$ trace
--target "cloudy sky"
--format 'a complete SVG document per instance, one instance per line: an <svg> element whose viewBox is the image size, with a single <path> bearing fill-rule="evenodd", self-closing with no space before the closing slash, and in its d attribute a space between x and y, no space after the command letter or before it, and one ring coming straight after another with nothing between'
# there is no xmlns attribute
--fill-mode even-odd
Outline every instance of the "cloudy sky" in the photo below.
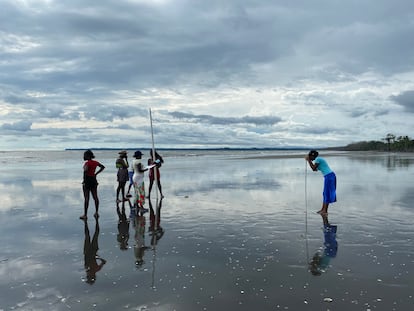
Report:
<svg viewBox="0 0 414 311"><path fill-rule="evenodd" d="M159 147L240 147L337 146L361 140L379 140L389 133L414 137L414 0L290 0L98 0L0 0L0 128L1 150L28 149L51 149L108 147L121 148L150 147L151 141L149 110L152 111L155 144Z"/></svg>

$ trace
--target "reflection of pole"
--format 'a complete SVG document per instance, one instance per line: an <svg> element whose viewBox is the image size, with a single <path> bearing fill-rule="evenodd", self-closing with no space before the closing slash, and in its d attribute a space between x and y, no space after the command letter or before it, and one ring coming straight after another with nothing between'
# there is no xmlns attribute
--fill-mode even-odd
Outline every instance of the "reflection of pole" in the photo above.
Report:
<svg viewBox="0 0 414 311"><path fill-rule="evenodd" d="M308 164L306 160L305 163L305 203L305 239L306 247L307 265L309 262L309 257L308 240L308 216L307 191L307 166Z"/></svg>
<svg viewBox="0 0 414 311"><path fill-rule="evenodd" d="M155 243L152 248L153 250L152 268L152 281L151 288L154 289L155 289L155 268L156 254L156 250ZM155 233L153 230L153 235L155 235Z"/></svg>
<svg viewBox="0 0 414 311"><path fill-rule="evenodd" d="M155 166L153 172L153 185L155 184L156 197L156 201L155 218L154 223L151 240L152 247L153 251L152 268L152 281L151 288L154 289L155 287L155 272L156 250L156 242L154 242L154 237L156 240L156 232L158 229L158 175L158 168L159 167ZM150 121L151 128L152 148L152 154L153 164L156 160L155 151L154 136L153 131L152 114L151 109L149 109ZM151 200L151 197L148 199Z"/></svg>
<svg viewBox="0 0 414 311"><path fill-rule="evenodd" d="M156 160L155 151L154 136L153 131L152 114L151 109L149 109L150 121L151 130L152 146L152 157L154 163ZM153 184L155 184L156 194L156 200L158 204L158 168L159 167L155 166L153 172ZM155 223L154 228L154 230L157 230L157 223ZM158 212L157 207L156 209L156 218L157 220Z"/></svg>

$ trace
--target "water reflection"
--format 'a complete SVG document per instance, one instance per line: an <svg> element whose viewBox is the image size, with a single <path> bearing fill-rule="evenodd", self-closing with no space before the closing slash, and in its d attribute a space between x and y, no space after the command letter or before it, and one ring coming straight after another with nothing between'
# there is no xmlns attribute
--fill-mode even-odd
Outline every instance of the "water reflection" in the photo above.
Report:
<svg viewBox="0 0 414 311"><path fill-rule="evenodd" d="M145 252L149 247L145 245L145 232L146 220L144 215L140 213L139 213L133 216L133 225L135 232L134 236L135 240L134 250L135 258L135 264L138 268L144 264L144 256Z"/></svg>
<svg viewBox="0 0 414 311"><path fill-rule="evenodd" d="M314 276L319 276L329 268L331 258L336 257L338 248L338 244L336 238L337 229L337 225L330 225L327 214L322 214L323 223L324 243L322 250L318 250L314 255L309 265L309 270Z"/></svg>
<svg viewBox="0 0 414 311"><path fill-rule="evenodd" d="M85 235L84 246L84 259L85 263L84 265L86 273L86 283L90 284L94 284L96 280L96 273L101 270L106 262L106 260L100 257L97 253L99 249L98 243L99 231L99 223L98 218L95 218L96 223L95 224L95 232L91 241L90 233L87 220L84 220L84 231ZM98 265L98 261L100 262Z"/></svg>
<svg viewBox="0 0 414 311"><path fill-rule="evenodd" d="M150 225L148 229L151 235L151 246L155 246L162 237L164 234L164 229L160 226L161 222L161 211L163 198L159 199L159 203L157 199L156 211L154 211L151 200L149 200L150 218Z"/></svg>
<svg viewBox="0 0 414 311"><path fill-rule="evenodd" d="M411 158L404 158L403 156L399 155L388 155L385 160L385 165L388 169L393 170L399 168L407 168L414 163L414 160Z"/></svg>
<svg viewBox="0 0 414 311"><path fill-rule="evenodd" d="M155 251L155 247L164 234L164 230L161 226L161 219L162 197L160 200L156 199L156 208L154 209L151 198L148 200L149 204L149 221L148 232L150 236L150 245L147 245L145 239L145 235L147 223L146 214L147 210L143 209L138 210L133 206L129 200L128 200L130 208L130 217L134 231L134 246L135 264L137 268L141 267L145 263L144 258L146 251L151 248ZM117 207L119 221L118 222L118 241L120 244L120 248L124 250L128 249L127 242L129 238L129 221L126 216L124 203L121 208Z"/></svg>
<svg viewBox="0 0 414 311"><path fill-rule="evenodd" d="M126 201L122 202L122 207L120 210L119 203L117 203L117 207L118 221L118 231L117 240L119 244L120 249L123 250L127 250L128 248L129 232L129 224L130 224L129 220L126 216L125 209L125 202ZM131 209L131 205L130 203L130 207ZM130 202L129 199L128 202Z"/></svg>
<svg viewBox="0 0 414 311"><path fill-rule="evenodd" d="M407 155L403 153L391 154L384 154L380 155L376 154L369 154L371 153L363 154L356 153L354 154L350 154L351 160L355 160L359 162L366 163L378 163L385 167L389 170L406 169L410 167L410 166L414 164L414 159L411 155Z"/></svg>

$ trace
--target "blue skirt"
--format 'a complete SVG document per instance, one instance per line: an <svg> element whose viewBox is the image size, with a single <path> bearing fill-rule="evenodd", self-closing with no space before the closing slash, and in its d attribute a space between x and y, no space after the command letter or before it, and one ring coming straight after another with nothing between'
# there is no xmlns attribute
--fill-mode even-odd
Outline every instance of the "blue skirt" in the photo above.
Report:
<svg viewBox="0 0 414 311"><path fill-rule="evenodd" d="M324 180L323 199L323 203L331 203L336 202L336 176L334 172L332 172L324 176Z"/></svg>

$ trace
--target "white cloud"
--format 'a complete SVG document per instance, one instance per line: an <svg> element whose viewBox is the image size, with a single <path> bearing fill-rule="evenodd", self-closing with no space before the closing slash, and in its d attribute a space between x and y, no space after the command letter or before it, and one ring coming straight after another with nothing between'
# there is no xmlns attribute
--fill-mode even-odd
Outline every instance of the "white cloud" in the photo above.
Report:
<svg viewBox="0 0 414 311"><path fill-rule="evenodd" d="M0 114L1 144L4 149L81 147L85 144L101 147L128 146L129 141L149 141L148 109L153 109L156 140L162 147L205 146L249 146L259 147L314 144L331 146L359 140L377 139L389 132L412 136L413 106L410 102L414 88L414 57L411 37L414 27L410 13L414 7L413 1L376 1L318 2L301 1L278 3L274 1L186 1L99 1L64 1L21 1L3 1L0 16L2 23L0 34Z"/></svg>

